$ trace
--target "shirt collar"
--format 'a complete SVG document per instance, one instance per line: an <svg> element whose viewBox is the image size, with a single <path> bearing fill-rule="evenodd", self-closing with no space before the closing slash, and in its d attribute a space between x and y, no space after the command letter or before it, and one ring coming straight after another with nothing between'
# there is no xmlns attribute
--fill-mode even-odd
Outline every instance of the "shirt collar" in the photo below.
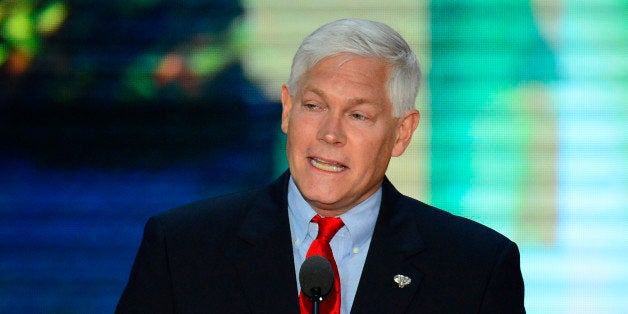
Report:
<svg viewBox="0 0 628 314"><path fill-rule="evenodd" d="M359 247L370 240L372 236L379 211L381 203L382 193L381 185L378 190L368 198L348 211L338 216L342 219L352 241L354 247ZM288 202L289 214L293 223L294 230L292 230L294 238L301 243L305 240L311 220L316 214L316 213L303 197L296 185L292 177L289 179L288 194Z"/></svg>

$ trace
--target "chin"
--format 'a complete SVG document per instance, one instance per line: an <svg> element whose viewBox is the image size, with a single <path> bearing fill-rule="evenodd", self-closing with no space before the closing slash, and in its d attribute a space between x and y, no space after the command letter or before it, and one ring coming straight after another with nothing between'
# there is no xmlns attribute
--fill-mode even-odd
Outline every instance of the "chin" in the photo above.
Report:
<svg viewBox="0 0 628 314"><path fill-rule="evenodd" d="M335 195L330 192L320 191L309 191L304 193L302 192L305 199L312 203L316 203L318 207L325 208L329 207L338 202L339 198Z"/></svg>

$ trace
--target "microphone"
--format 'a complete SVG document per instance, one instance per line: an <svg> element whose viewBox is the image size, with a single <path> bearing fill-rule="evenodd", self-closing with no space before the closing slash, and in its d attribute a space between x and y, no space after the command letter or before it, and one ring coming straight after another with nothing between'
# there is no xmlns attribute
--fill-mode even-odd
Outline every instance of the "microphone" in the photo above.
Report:
<svg viewBox="0 0 628 314"><path fill-rule="evenodd" d="M302 292L312 301L312 314L318 314L320 302L328 296L333 286L334 280L334 273L330 262L325 257L318 255L313 255L305 260L300 269L299 274L299 278Z"/></svg>

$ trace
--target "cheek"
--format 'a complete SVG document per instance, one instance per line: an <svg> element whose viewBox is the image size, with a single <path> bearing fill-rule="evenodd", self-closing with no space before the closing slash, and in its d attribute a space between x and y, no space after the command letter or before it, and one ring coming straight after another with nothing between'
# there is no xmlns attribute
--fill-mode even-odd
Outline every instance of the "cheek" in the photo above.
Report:
<svg viewBox="0 0 628 314"><path fill-rule="evenodd" d="M387 134L383 137L381 133L374 135L368 140L356 143L358 148L356 151L359 151L359 157L365 162L367 167L378 167L382 164L388 162L392 156L394 144L392 134Z"/></svg>
<svg viewBox="0 0 628 314"><path fill-rule="evenodd" d="M287 149L293 151L303 148L302 146L306 145L307 141L311 137L312 127L307 124L303 119L299 120L295 119L291 119L289 122L288 127L286 131L287 137Z"/></svg>
<svg viewBox="0 0 628 314"><path fill-rule="evenodd" d="M393 147L394 141L394 135L389 129L379 128L367 128L357 129L357 128L352 131L355 140L356 146L362 148L371 152L369 155L383 151L389 150Z"/></svg>
<svg viewBox="0 0 628 314"><path fill-rule="evenodd" d="M309 139L316 134L317 130L317 122L315 119L298 114L291 116L293 117L289 120L288 135L293 137L293 139L297 139L300 141L305 141Z"/></svg>

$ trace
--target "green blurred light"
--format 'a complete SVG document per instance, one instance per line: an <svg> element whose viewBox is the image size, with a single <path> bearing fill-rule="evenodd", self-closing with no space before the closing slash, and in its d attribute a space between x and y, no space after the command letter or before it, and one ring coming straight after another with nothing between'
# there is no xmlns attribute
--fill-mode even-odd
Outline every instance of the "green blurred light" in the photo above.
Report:
<svg viewBox="0 0 628 314"><path fill-rule="evenodd" d="M9 54L9 50L6 46L5 44L0 44L0 66L4 64L8 58Z"/></svg>
<svg viewBox="0 0 628 314"><path fill-rule="evenodd" d="M28 11L25 9L17 12L9 16L8 17L4 26L3 33L4 37L8 40L13 42L17 42L26 41L33 37L33 24Z"/></svg>
<svg viewBox="0 0 628 314"><path fill-rule="evenodd" d="M189 61L192 69L198 74L210 76L218 72L228 63L231 59L228 52L220 46L209 46L205 48L192 54Z"/></svg>
<svg viewBox="0 0 628 314"><path fill-rule="evenodd" d="M51 33L55 31L60 27L67 16L67 7L63 2L59 1L51 3L40 12L37 18L37 29L39 33L47 34Z"/></svg>
<svg viewBox="0 0 628 314"><path fill-rule="evenodd" d="M147 54L138 60L127 69L125 73L125 79L124 79L127 89L126 93L122 95L122 99L133 99L138 97L141 99L149 99L155 97L157 92L157 88L154 81L153 74L150 69L157 68L161 56L153 54Z"/></svg>
<svg viewBox="0 0 628 314"><path fill-rule="evenodd" d="M234 52L239 54L245 50L249 43L254 39L251 37L250 28L249 30L250 25L247 24L238 19L230 26L230 49Z"/></svg>

